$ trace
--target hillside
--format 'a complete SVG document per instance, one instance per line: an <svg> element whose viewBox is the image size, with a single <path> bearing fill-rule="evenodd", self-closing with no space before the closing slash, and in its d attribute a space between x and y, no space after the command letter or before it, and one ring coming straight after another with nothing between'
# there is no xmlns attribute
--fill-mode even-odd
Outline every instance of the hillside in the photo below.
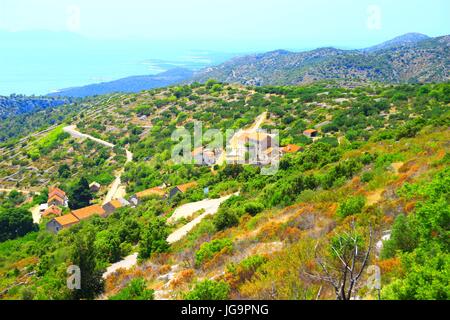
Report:
<svg viewBox="0 0 450 320"><path fill-rule="evenodd" d="M426 35L418 33L410 33L403 35L390 40L378 45L368 48L364 49L363 51L373 52L383 50L404 46L413 46L422 41L430 39L431 38Z"/></svg>
<svg viewBox="0 0 450 320"><path fill-rule="evenodd" d="M156 88L164 87L173 84L178 83L190 78L193 74L193 72L187 69L177 68L156 75L142 76L133 76L113 81L73 88L63 89L57 92L49 94L48 96L56 97L60 96L67 97L83 97L116 93L133 93Z"/></svg>
<svg viewBox="0 0 450 320"><path fill-rule="evenodd" d="M62 105L71 103L74 99L62 98L36 97L30 97L19 95L11 95L9 96L0 96L0 120L3 120L9 117L14 116L20 115L26 113L34 112L38 112L47 108L57 107Z"/></svg>
<svg viewBox="0 0 450 320"><path fill-rule="evenodd" d="M450 52L449 47L449 36L428 39L423 36L409 34L368 50L340 50L332 48L323 48L305 52L296 53L283 50L237 58L215 67L205 69L199 72L194 76L193 81L203 82L209 79L215 79L223 82L262 86L267 85L291 85L306 84L323 80L337 80L350 83L382 82L389 83L421 83L449 81Z"/></svg>
<svg viewBox="0 0 450 320"><path fill-rule="evenodd" d="M334 287L343 273L338 256L355 260L354 271L369 265L379 266L382 273L381 298L386 299L448 299L448 269L450 258L448 249L449 123L449 84L369 85L351 89L329 84L276 87L248 87L208 81L205 85L196 84L94 98L48 131L36 133L15 144L0 149L0 199L0 244L0 295L2 299L344 299L352 298L374 299L378 293L365 287L369 275L365 270L353 289L344 297ZM261 174L264 166L217 163L212 167L201 164L177 164L172 157L174 130L185 127L192 134L195 121L202 121L203 130L216 129L223 134L228 129L245 129L254 133L261 129L278 129L280 146L292 147L281 156L278 170L272 175ZM32 223L31 215L46 198L49 187L56 185L68 192L71 207L77 201L82 179L101 184L100 190L93 193L91 203L102 204L110 190L117 187L116 176L127 200L147 189L135 206L122 207L108 217L94 216L56 234L46 231L46 225L53 217L42 218L38 227ZM69 291L66 285L66 268L79 262L90 286L80 291ZM321 263L326 263L335 282L327 282ZM317 129L317 137L310 138L305 129ZM326 49L328 55L337 55L339 51ZM274 59L290 53L272 53ZM203 147L212 139L204 136Z"/></svg>

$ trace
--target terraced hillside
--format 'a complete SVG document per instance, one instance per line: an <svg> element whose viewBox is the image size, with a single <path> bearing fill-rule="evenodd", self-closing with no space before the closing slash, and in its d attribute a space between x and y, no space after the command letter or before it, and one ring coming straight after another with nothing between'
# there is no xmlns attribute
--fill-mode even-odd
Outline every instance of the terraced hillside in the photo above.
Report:
<svg viewBox="0 0 450 320"><path fill-rule="evenodd" d="M24 139L20 145L5 146L1 151L0 184L5 189L36 190L40 195L4 192L0 199L0 219L16 211L29 209L40 203L47 188L54 185L70 191L85 177L89 183L97 181L103 186L91 202L101 203L117 171L123 170L120 183L125 189L125 199L138 198L136 205L120 208L107 218L96 216L54 234L46 231L47 218L22 235L7 234L9 240L0 243L0 296L5 299L375 299L380 295L382 299L448 299L449 233L448 187L449 183L449 122L450 84L384 85L374 84L348 89L331 82L299 87L250 87L210 82L159 89L133 94L116 95L90 100L89 105L44 133ZM195 122L201 122L204 131L217 128L224 136L227 129L278 129L281 147L290 146L282 155L275 175L262 175L260 166L219 163L213 166L175 163L172 158L173 147L179 142L172 139L172 134L178 127L193 132ZM77 292L66 287L66 268L79 263L88 285ZM111 149L91 140L79 140L60 131L67 125L75 125L78 131L114 145ZM379 266L382 275L380 292L366 287L369 266ZM349 275L342 266L342 260L353 271ZM203 146L208 144L212 137L204 137ZM145 190L147 196L137 197L138 193ZM134 155L127 162L127 151ZM342 283L343 278L354 281Z"/></svg>

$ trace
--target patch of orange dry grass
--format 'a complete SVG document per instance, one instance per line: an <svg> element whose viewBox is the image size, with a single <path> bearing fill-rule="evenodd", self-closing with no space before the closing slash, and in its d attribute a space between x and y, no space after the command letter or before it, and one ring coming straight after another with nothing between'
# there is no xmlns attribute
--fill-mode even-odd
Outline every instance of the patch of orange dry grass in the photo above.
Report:
<svg viewBox="0 0 450 320"><path fill-rule="evenodd" d="M170 282L170 287L172 290L180 287L187 284L193 280L195 273L193 269L187 269L178 273L176 277Z"/></svg>
<svg viewBox="0 0 450 320"><path fill-rule="evenodd" d="M381 201L382 197L383 192L384 194L385 189L383 188L381 188L367 194L366 195L367 205L370 206L371 206Z"/></svg>
<svg viewBox="0 0 450 320"><path fill-rule="evenodd" d="M166 274L171 271L171 266L166 264L166 265L161 266L158 271L159 274Z"/></svg>
<svg viewBox="0 0 450 320"><path fill-rule="evenodd" d="M393 223L394 219L392 216L386 216L386 215L382 217L382 221L386 224L391 225Z"/></svg>
<svg viewBox="0 0 450 320"><path fill-rule="evenodd" d="M391 166L394 170L395 174L399 174L401 168L403 167L404 163L402 162L395 162L397 163L392 163Z"/></svg>
<svg viewBox="0 0 450 320"><path fill-rule="evenodd" d="M381 273L384 274L388 273L401 271L401 262L399 258L397 257L394 258L378 261L377 264L380 268L381 269Z"/></svg>
<svg viewBox="0 0 450 320"><path fill-rule="evenodd" d="M115 272L108 277L105 281L105 292L108 296L116 293L120 291L129 281L135 278L153 279L156 275L153 270L154 269L149 268L145 269L137 268L130 269L120 269Z"/></svg>
<svg viewBox="0 0 450 320"><path fill-rule="evenodd" d="M284 209L278 214L276 216L268 217L260 222L260 223L256 229L249 232L243 232L236 237L237 240L241 240L248 239L255 237L259 238L259 234L264 230L264 232L270 231L270 228L274 227L274 224L278 224L281 225L296 217L300 216L306 212L309 212L313 210L313 206L306 204L295 204L297 205L290 206ZM243 219L250 219L248 216Z"/></svg>
<svg viewBox="0 0 450 320"><path fill-rule="evenodd" d="M404 207L404 211L409 214L410 213L415 209L416 203L415 201L413 201L406 203L406 205Z"/></svg>
<svg viewBox="0 0 450 320"><path fill-rule="evenodd" d="M257 235L257 239L261 241L270 240L277 238L281 233L283 223L278 221L269 221L269 222L263 225L260 229Z"/></svg>
<svg viewBox="0 0 450 320"><path fill-rule="evenodd" d="M289 243L293 243L299 241L300 237L301 237L302 233L298 228L297 228L290 227L286 228L282 234L281 233L280 239L284 241L288 241Z"/></svg>
<svg viewBox="0 0 450 320"><path fill-rule="evenodd" d="M215 268L224 263L228 255L231 253L229 248L225 247L219 252L215 254L214 255L210 260L204 263L202 267L204 271L205 270L210 270Z"/></svg>
<svg viewBox="0 0 450 320"><path fill-rule="evenodd" d="M28 266L36 264L39 262L39 258L37 257L27 257L27 258L20 260L11 265L11 269L16 269L20 270L25 268Z"/></svg>
<svg viewBox="0 0 450 320"><path fill-rule="evenodd" d="M437 160L441 160L445 157L446 153L447 153L445 149L440 149L437 154Z"/></svg>

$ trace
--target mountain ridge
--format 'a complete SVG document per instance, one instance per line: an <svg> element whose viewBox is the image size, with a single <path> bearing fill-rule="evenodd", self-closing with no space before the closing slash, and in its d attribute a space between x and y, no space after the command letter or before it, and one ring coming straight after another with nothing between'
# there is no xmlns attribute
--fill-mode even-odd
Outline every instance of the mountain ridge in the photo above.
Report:
<svg viewBox="0 0 450 320"><path fill-rule="evenodd" d="M195 71L183 68L177 68L155 75L132 76L108 82L97 83L84 86L62 89L46 96L55 97L61 96L72 97L83 97L114 93L135 93L140 91L182 83L204 82L210 79L215 79L224 82L255 86L272 85L299 85L328 80L355 83L379 82L388 83L442 82L450 80L448 69L450 58L448 52L449 36L443 36L434 38L418 33L408 33L369 48L348 50L331 47L322 47L307 51L297 52L281 49L267 52L235 57L219 65L208 67Z"/></svg>
<svg viewBox="0 0 450 320"><path fill-rule="evenodd" d="M400 46L411 45L417 44L418 42L430 39L432 38L424 34L418 33L408 33L403 35L402 35L382 43L362 50L363 51L369 52L373 52L385 49L388 49Z"/></svg>
<svg viewBox="0 0 450 320"><path fill-rule="evenodd" d="M325 80L337 80L367 82L401 83L410 82L440 82L449 80L449 36L443 36L435 38L425 38L425 35L407 34L371 48L359 50L345 50L328 47L302 52L291 52L283 50L277 50L261 54L252 55L236 58L215 67L207 68L195 73L193 81L203 82L209 79L214 79L224 82L258 86L265 85L300 85Z"/></svg>

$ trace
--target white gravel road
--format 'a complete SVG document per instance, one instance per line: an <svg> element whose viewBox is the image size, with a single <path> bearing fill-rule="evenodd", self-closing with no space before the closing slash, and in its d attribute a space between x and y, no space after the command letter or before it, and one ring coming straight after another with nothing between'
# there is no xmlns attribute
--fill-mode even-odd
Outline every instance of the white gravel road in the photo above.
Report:
<svg viewBox="0 0 450 320"><path fill-rule="evenodd" d="M109 267L107 269L105 273L101 276L105 279L110 275L119 270L119 269L123 269L128 270L135 266L137 262L138 253L135 253L131 255L118 262L113 264Z"/></svg>

